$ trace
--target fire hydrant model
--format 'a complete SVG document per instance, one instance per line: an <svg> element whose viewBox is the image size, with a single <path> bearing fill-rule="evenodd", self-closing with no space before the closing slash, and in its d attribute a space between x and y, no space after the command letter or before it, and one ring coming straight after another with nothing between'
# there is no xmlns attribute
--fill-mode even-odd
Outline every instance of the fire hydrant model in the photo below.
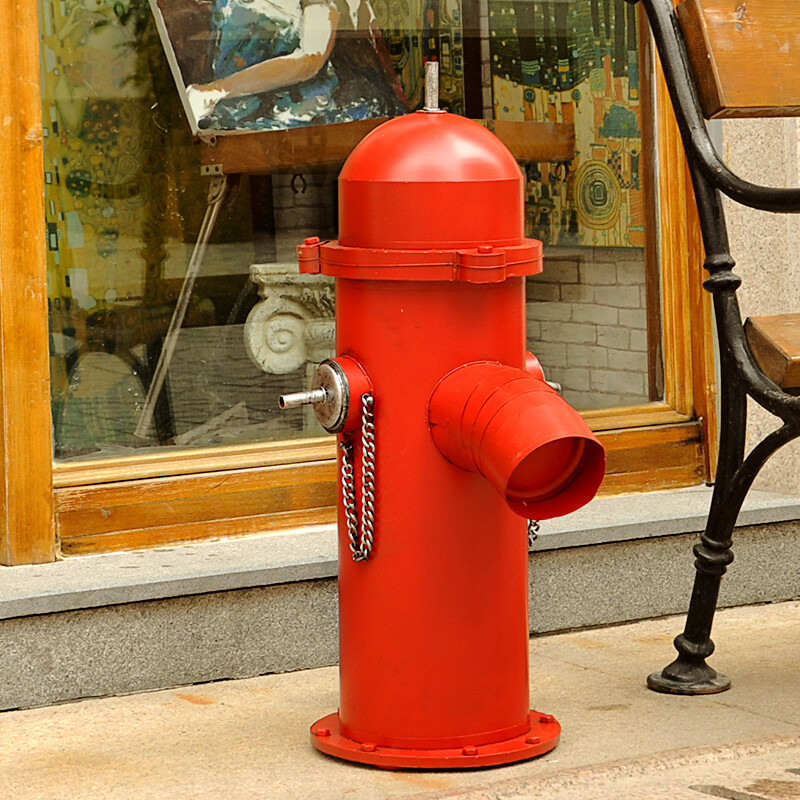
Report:
<svg viewBox="0 0 800 800"><path fill-rule="evenodd" d="M494 135L474 121L430 109L383 123L356 147L340 173L340 237L337 243L308 239L299 249L300 271L336 276L336 358L320 364L310 391L282 397L283 408L312 402L321 425L339 436L339 483L340 709L311 726L312 744L328 755L385 768L467 768L509 763L543 754L557 745L561 728L553 716L530 710L528 667L528 545L525 519L542 519L571 512L592 499L604 475L604 450L579 415L546 383L535 359L525 351L525 276L541 271L541 242L524 238L522 173L510 152Z"/></svg>

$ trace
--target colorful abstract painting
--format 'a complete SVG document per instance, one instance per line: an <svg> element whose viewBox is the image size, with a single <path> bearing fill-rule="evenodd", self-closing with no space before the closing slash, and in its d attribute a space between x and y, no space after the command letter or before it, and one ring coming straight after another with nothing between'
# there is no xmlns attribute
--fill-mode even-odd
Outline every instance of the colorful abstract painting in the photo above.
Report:
<svg viewBox="0 0 800 800"><path fill-rule="evenodd" d="M464 89L459 84L460 10L457 0L435 3L430 0L382 0L374 5L368 0L151 0L154 17L193 133L259 131L399 116L420 105L423 61L436 58L442 64L445 104L456 111Z"/></svg>
<svg viewBox="0 0 800 800"><path fill-rule="evenodd" d="M494 112L496 119L550 121L574 125L577 152L572 163L527 164L526 214L529 234L553 245L639 247L644 245L644 201L642 189L642 125L636 8L621 0L489 0L490 50Z"/></svg>
<svg viewBox="0 0 800 800"><path fill-rule="evenodd" d="M440 80L440 107L457 114L464 114L464 66L462 9L460 0L373 0L377 21L388 49L393 68L399 79L411 109L421 108L424 102L424 63L429 60L438 60Z"/></svg>

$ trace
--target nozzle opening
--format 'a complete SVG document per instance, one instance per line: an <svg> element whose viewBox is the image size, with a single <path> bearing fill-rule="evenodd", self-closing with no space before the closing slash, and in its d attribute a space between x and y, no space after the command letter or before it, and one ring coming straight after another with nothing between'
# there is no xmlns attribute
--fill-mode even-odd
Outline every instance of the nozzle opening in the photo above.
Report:
<svg viewBox="0 0 800 800"><path fill-rule="evenodd" d="M439 382L429 401L428 418L433 442L445 458L459 468L480 473L492 484L514 513L529 519L546 519L572 512L589 502L596 493L605 473L605 454L602 446L579 414L542 379L522 370L491 362L475 362L456 369Z"/></svg>
<svg viewBox="0 0 800 800"><path fill-rule="evenodd" d="M511 509L522 516L534 519L545 519L575 511L593 498L604 475L605 469L605 455L602 447L595 439L575 436L557 439L536 448L527 454L512 472L505 491L506 499Z"/></svg>
<svg viewBox="0 0 800 800"><path fill-rule="evenodd" d="M516 468L510 477L506 494L509 500L527 503L545 500L566 488L575 478L583 457L585 446L585 439L566 438L545 444L527 455Z"/></svg>

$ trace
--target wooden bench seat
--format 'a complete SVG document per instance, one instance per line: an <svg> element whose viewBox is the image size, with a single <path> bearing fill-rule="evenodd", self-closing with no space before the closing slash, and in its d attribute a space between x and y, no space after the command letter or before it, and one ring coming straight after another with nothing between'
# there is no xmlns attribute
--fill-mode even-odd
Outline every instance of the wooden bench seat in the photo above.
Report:
<svg viewBox="0 0 800 800"><path fill-rule="evenodd" d="M800 113L800 11L796 0L685 0L676 9L686 43L704 115L708 118L734 117L793 116Z"/></svg>
<svg viewBox="0 0 800 800"><path fill-rule="evenodd" d="M745 331L749 347L754 357L766 376L783 389L793 394L800 394L800 313L764 316L748 318L745 323Z"/></svg>

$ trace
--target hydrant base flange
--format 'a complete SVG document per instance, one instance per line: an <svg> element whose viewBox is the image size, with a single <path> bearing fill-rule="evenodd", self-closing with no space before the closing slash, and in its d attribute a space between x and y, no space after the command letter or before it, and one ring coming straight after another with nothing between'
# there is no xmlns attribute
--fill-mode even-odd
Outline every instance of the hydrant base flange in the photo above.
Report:
<svg viewBox="0 0 800 800"><path fill-rule="evenodd" d="M455 748L437 749L416 749L381 746L368 742L361 742L350 739L341 734L338 713L331 714L317 721L311 728L311 742L316 749L328 755L347 760L384 769L468 769L504 765L540 756L555 748L560 738L561 726L552 716L533 710L529 714L530 729L522 735L497 742L474 746L467 745Z"/></svg>

